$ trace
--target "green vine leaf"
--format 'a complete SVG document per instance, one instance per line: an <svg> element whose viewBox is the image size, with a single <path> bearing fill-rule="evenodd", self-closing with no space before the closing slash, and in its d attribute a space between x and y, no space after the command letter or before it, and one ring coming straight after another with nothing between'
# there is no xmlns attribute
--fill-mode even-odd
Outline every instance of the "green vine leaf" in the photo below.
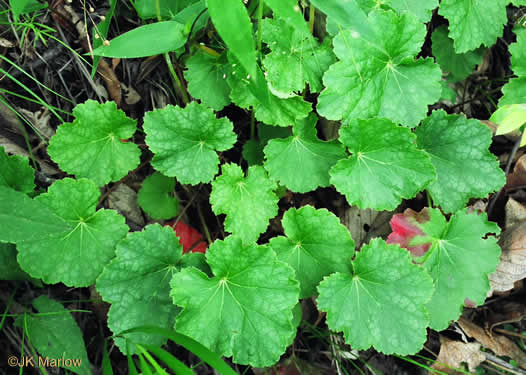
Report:
<svg viewBox="0 0 526 375"><path fill-rule="evenodd" d="M172 328L178 309L173 303L169 295L170 291L169 283L173 275L178 271L182 257L182 248L171 227L163 227L158 224L146 226L143 231L130 233L117 246L115 259L105 267L96 284L97 290L104 300L112 304L108 316L108 326L115 335L125 330L140 326L148 325L152 322L163 328ZM123 336L132 342L160 346L165 343L166 339L160 336L141 333L130 333ZM122 352L126 354L126 343L124 338L116 338L115 342ZM130 344L130 351L135 353L135 347Z"/></svg>
<svg viewBox="0 0 526 375"><path fill-rule="evenodd" d="M210 195L210 202L215 215L226 214L225 230L238 236L246 243L257 240L260 234L264 232L268 226L269 220L278 214L278 198L274 192L278 185L267 177L265 170L260 166L250 166L245 178L242 169L238 165L230 163L222 166L222 174L212 182L212 191Z"/></svg>
<svg viewBox="0 0 526 375"><path fill-rule="evenodd" d="M286 237L282 236L272 238L269 243L270 247L277 253L278 259L290 265L296 271L296 278L300 283L300 298L309 298L316 292L316 287L324 277L336 272L350 273L350 261L354 254L354 243L349 232L336 216L325 209L316 210L313 206L305 206L299 209L291 208L283 215L282 223Z"/></svg>
<svg viewBox="0 0 526 375"><path fill-rule="evenodd" d="M225 151L231 148L236 141L237 137L233 130L233 124L226 118L217 119L212 110L195 102L191 102L184 108L168 105L162 109L158 109L146 113L144 119L144 129L146 133L146 142L154 155L152 162L153 167L165 175L171 177L175 176L181 184L195 184L210 182L218 172L219 158L216 151Z"/></svg>
<svg viewBox="0 0 526 375"><path fill-rule="evenodd" d="M441 26L433 31L432 38L432 48L436 61L440 66L444 72L449 72L448 80L449 79L456 82L467 78L473 71L476 65L478 65L482 62L484 51L484 49L479 49L460 54L456 52L453 46L453 40L448 37L447 26Z"/></svg>
<svg viewBox="0 0 526 375"><path fill-rule="evenodd" d="M336 162L346 156L344 148L338 141L324 142L317 137L315 126L318 120L315 114L311 114L308 118L297 122L293 128L293 137L271 139L264 149L266 160L264 166L270 177L294 192L303 193L314 190L319 187L329 187L329 171Z"/></svg>
<svg viewBox="0 0 526 375"><path fill-rule="evenodd" d="M231 102L229 97L231 90L226 81L226 75L227 71L226 66L226 55L224 54L218 57L212 55L201 51L199 51L189 58L186 63L187 70L184 73L185 78L188 82L188 91L193 97L199 99L203 103L217 111L221 110Z"/></svg>
<svg viewBox="0 0 526 375"><path fill-rule="evenodd" d="M257 120L269 125L274 125L286 127L291 126L298 120L305 118L312 110L312 105L299 96L283 95L276 91L272 92L266 81L262 82L256 87L241 65L234 59L229 56L230 66L230 72L226 75L227 82L232 89L231 96L232 101L240 107L247 109L253 108ZM276 94L281 94L283 98L276 96Z"/></svg>
<svg viewBox="0 0 526 375"><path fill-rule="evenodd" d="M33 277L42 279L49 284L61 282L69 286L82 287L93 284L105 265L113 258L116 244L124 237L128 230L124 218L112 210L96 209L100 192L96 185L91 181L86 179L75 180L68 178L57 181L49 187L48 192L31 199L24 194L8 188L0 187L0 242L16 243L18 251L18 260L21 268Z"/></svg>
<svg viewBox="0 0 526 375"><path fill-rule="evenodd" d="M36 349L45 361L47 357L50 362L55 359L57 364L49 367L60 367L77 374L86 375L92 374L85 346L82 332L69 311L64 308L62 304L49 298L45 295L42 295L32 301L33 306L39 314L25 314L17 317L15 325L23 329L27 328L27 336L31 343ZM35 365L38 366L39 358L34 358ZM67 359L60 363L61 358Z"/></svg>
<svg viewBox="0 0 526 375"><path fill-rule="evenodd" d="M487 149L492 141L491 131L477 120L471 119L456 115L447 115L444 111L440 110L432 113L415 131L418 147L424 150L430 155L432 163L437 173L437 179L426 188L436 204L440 205L446 213L452 213L463 208L470 198L482 198L502 187L505 182L505 176L495 156Z"/></svg>
<svg viewBox="0 0 526 375"><path fill-rule="evenodd" d="M296 92L301 92L308 83L310 92L317 93L322 89L322 76L331 64L336 61L328 38L321 46L314 37L290 26L282 19L265 18L262 22L262 40L267 43L272 52L266 55L263 61L264 68L268 74L267 79L273 89L291 96Z"/></svg>
<svg viewBox="0 0 526 375"><path fill-rule="evenodd" d="M75 120L71 123L65 123L58 127L56 134L50 139L48 150L49 155L59 166L64 171L74 175L78 178L83 177L93 180L97 185L101 186L113 181L118 181L139 165L141 152L137 145L131 142L126 143L121 141L132 137L136 130L136 121L129 118L122 111L117 109L115 102L97 103L91 99L82 104L78 104L73 110Z"/></svg>
<svg viewBox="0 0 526 375"><path fill-rule="evenodd" d="M146 213L155 220L166 219L170 219L176 216L179 208L179 200L174 196L175 184L175 179L167 177L158 172L156 172L144 180L137 196L137 202Z"/></svg>
<svg viewBox="0 0 526 375"><path fill-rule="evenodd" d="M340 129L340 139L353 155L349 158L341 160L330 170L331 182L339 192L345 195L349 205L357 205L361 208L372 208L376 210L393 210L401 203L402 199L411 199L437 177L428 155L416 147L414 134L408 129L397 125L385 118L377 118L368 120L356 120Z"/></svg>
<svg viewBox="0 0 526 375"><path fill-rule="evenodd" d="M398 123L414 127L426 116L428 105L437 101L441 93L441 70L430 58L415 60L415 56L420 52L426 33L426 27L410 14L397 15L391 11L375 10L369 13L368 22L375 32L365 37L355 30L344 29L334 39L334 51L340 61L332 65L325 74L323 80L325 87L319 98L317 110L319 114L331 120L341 120L345 123L357 118L386 117ZM393 35L404 35L404 38L393 38Z"/></svg>
<svg viewBox="0 0 526 375"><path fill-rule="evenodd" d="M30 193L35 189L34 178L34 169L30 167L28 158L16 155L9 156L5 151L3 147L0 146L0 186L5 186L24 193Z"/></svg>
<svg viewBox="0 0 526 375"><path fill-rule="evenodd" d="M292 311L298 301L299 286L295 279L293 270L287 265L277 260L274 252L266 246L259 246L254 243L243 245L240 238L229 236L223 241L217 240L209 247L206 257L215 277L211 278L195 268L186 268L173 276L171 283L171 295L175 304L183 308L176 320L176 330L193 338L212 350L225 356L233 356L233 361L240 364L248 364L258 367L265 367L274 364L292 342L297 329L292 324L293 315Z"/></svg>
<svg viewBox="0 0 526 375"><path fill-rule="evenodd" d="M382 239L376 238L363 247L354 260L352 274L337 273L325 278L318 287L319 296L317 300L319 310L327 312L327 323L330 329L343 332L347 343L357 350L365 350L372 346L377 350L386 354L396 353L402 355L413 354L420 350L426 339L426 330L429 320L425 306L433 294L433 283L430 277L423 269L412 263L410 253L396 245L388 245Z"/></svg>
<svg viewBox="0 0 526 375"><path fill-rule="evenodd" d="M502 35L504 25L507 21L506 6L510 0L500 0L477 2L473 0L443 0L440 5L439 10L439 14L448 19L450 31L449 35L454 41L454 46L457 53L462 53L479 48L482 44L489 47L495 43L497 38Z"/></svg>
<svg viewBox="0 0 526 375"><path fill-rule="evenodd" d="M430 242L431 246L425 255L418 260L429 273L433 279L435 286L435 292L431 300L427 305L430 316L430 327L438 331L445 329L452 320L456 320L460 316L466 297L478 305L484 302L490 287L488 275L495 271L500 259L501 251L494 236L485 237L489 233L500 234L500 229L496 224L488 221L485 213L474 213L468 214L466 210L460 211L453 215L448 222L438 209L429 209L430 220L424 223L414 222L426 235L413 240L420 244Z"/></svg>

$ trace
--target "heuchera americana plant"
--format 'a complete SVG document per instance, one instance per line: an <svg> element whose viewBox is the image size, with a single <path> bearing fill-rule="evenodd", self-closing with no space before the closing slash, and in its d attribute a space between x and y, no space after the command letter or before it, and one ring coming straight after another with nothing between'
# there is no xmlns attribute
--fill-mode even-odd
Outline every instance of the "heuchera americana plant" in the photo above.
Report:
<svg viewBox="0 0 526 375"><path fill-rule="evenodd" d="M0 152L0 255L20 267L20 273L50 284L63 283L70 287L94 286L109 305L108 326L115 335L134 327L154 323L181 332L237 363L263 367L276 363L295 337L300 318L297 306L301 299L316 297L317 308L326 314L327 327L342 334L354 350L373 348L383 353L414 354L423 347L428 327L441 331L459 317L466 298L481 305L489 288L488 276L499 264L498 227L483 214L469 213L465 208L471 198L485 198L502 187L506 179L495 156L488 151L493 135L479 120L428 108L440 100L447 61L420 56L433 8L449 21L449 29L438 29L431 43L447 45L452 57L474 68L480 48L491 46L501 34L509 0L479 2L481 20L468 13L471 2L453 0L413 2L409 10L398 1L368 2L313 0L309 4L327 17L327 34L314 37L295 0L264 1L270 10L254 20L260 30L254 39L252 22L242 1L207 0L203 10L213 23L200 26L216 29L224 44L184 52L184 74L192 100L184 105L171 105L148 112L140 122L156 173L144 180L138 199L143 210L154 220L175 219L179 208L175 188L209 183L211 211L223 218L225 236L207 244L200 233L181 221L150 225L131 233L122 215L99 206L100 188L119 181L139 166L142 151L133 140L138 124L112 102L100 103L90 100L75 107L72 122L60 124L47 149L52 160L71 177L56 181L44 193L34 193L34 171L25 158ZM280 190L306 194L322 187L334 189L360 209L390 210L424 192L431 203L426 213L393 216L393 232L386 241L376 237L359 249L335 213L308 205L289 209L282 214L283 234L266 241L260 238L279 213ZM524 69L525 37L513 44L512 68L520 75L505 86L503 104L524 103L523 89L518 84ZM167 51L137 46L131 56L117 49L138 31L94 49L98 56L134 57ZM136 352L136 344L160 345L164 341L153 334L127 333L114 341L122 352ZM252 112L253 130L245 131L217 111L232 105ZM320 116L338 122L339 134L328 140L318 132ZM181 23L169 37L177 38L176 49L187 43ZM247 160L227 159L222 153L236 147ZM251 133L251 140L245 143L241 134ZM158 23L156 32L171 25ZM456 78L467 73L454 71Z"/></svg>

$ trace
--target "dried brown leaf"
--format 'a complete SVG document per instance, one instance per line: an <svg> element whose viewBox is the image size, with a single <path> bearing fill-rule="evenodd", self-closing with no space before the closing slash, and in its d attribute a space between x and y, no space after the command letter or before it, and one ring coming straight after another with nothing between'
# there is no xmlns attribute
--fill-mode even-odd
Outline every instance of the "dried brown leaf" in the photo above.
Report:
<svg viewBox="0 0 526 375"><path fill-rule="evenodd" d="M526 221L521 224L513 226L505 230L502 234L499 243L502 249L502 253L500 258L500 262L495 272L489 276L490 282L490 295L496 292L504 292L513 289L516 282L526 278Z"/></svg>
<svg viewBox="0 0 526 375"><path fill-rule="evenodd" d="M356 206L352 206L345 211L344 218L344 224L349 230L353 239L357 245L368 242L368 240L377 237L386 237L391 231L389 224L394 212L382 211L381 212L370 209L361 209Z"/></svg>
<svg viewBox="0 0 526 375"><path fill-rule="evenodd" d="M451 340L441 335L440 336L441 345L439 354L437 360L431 367L436 370L449 374L460 374L460 372L455 369L461 369L462 363L466 363L470 372L472 372L485 360L485 356L480 350L481 345L478 343L467 343Z"/></svg>
<svg viewBox="0 0 526 375"><path fill-rule="evenodd" d="M490 350L499 356L506 356L516 361L517 365L522 368L526 368L526 353L519 348L513 341L501 335L494 334L490 334L480 327L472 322L464 318L460 318L458 322L460 326L468 336L474 339L485 348Z"/></svg>

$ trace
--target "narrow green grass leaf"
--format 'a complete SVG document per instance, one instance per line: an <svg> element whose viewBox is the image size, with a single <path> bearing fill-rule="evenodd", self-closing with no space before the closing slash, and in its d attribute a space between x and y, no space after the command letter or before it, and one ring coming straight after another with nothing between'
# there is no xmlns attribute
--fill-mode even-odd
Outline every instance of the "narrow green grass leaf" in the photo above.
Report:
<svg viewBox="0 0 526 375"><path fill-rule="evenodd" d="M189 337L171 330L153 326L141 326L122 332L121 334L133 333L134 332L157 334L173 341L201 358L205 362L214 368L222 375L237 375L235 371L230 368L220 357L219 355L211 351L200 343Z"/></svg>
<svg viewBox="0 0 526 375"><path fill-rule="evenodd" d="M241 0L207 0L208 9L213 23L219 34L226 44L231 52L239 61L251 77L256 77L257 70L255 45L252 33L252 24L245 8Z"/></svg>
<svg viewBox="0 0 526 375"><path fill-rule="evenodd" d="M178 22L174 21L164 21L138 27L111 40L108 46L101 46L93 51L93 55L98 56L122 58L134 58L151 56L174 51L183 46L187 40L184 34L184 26Z"/></svg>
<svg viewBox="0 0 526 375"><path fill-rule="evenodd" d="M105 341L104 343L102 365L103 375L114 375L109 356L107 348L107 342Z"/></svg>
<svg viewBox="0 0 526 375"><path fill-rule="evenodd" d="M178 375L195 375L195 373L188 367L171 354L163 349L159 347L149 346L145 346L147 349L167 365L172 370Z"/></svg>

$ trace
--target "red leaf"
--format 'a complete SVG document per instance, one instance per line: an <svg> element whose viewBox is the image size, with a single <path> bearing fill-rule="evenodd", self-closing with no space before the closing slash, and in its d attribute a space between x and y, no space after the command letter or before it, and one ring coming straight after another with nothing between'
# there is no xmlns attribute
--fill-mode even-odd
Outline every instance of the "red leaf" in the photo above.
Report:
<svg viewBox="0 0 526 375"><path fill-rule="evenodd" d="M172 227L175 233L179 237L179 241L183 248L183 253L192 252L196 252L205 253L207 249L207 244L203 240L203 235L194 228L180 221L178 221L174 226L174 222L169 222L164 225Z"/></svg>
<svg viewBox="0 0 526 375"><path fill-rule="evenodd" d="M410 246L411 241L417 236L425 235L423 231L415 224L417 223L421 223L429 220L429 216L425 208L419 212L409 209L405 210L403 214L398 214L394 215L390 222L390 225L393 231L387 238L387 243L391 244L396 243L410 251L413 256L421 256L425 254L430 247L430 243L414 246Z"/></svg>

